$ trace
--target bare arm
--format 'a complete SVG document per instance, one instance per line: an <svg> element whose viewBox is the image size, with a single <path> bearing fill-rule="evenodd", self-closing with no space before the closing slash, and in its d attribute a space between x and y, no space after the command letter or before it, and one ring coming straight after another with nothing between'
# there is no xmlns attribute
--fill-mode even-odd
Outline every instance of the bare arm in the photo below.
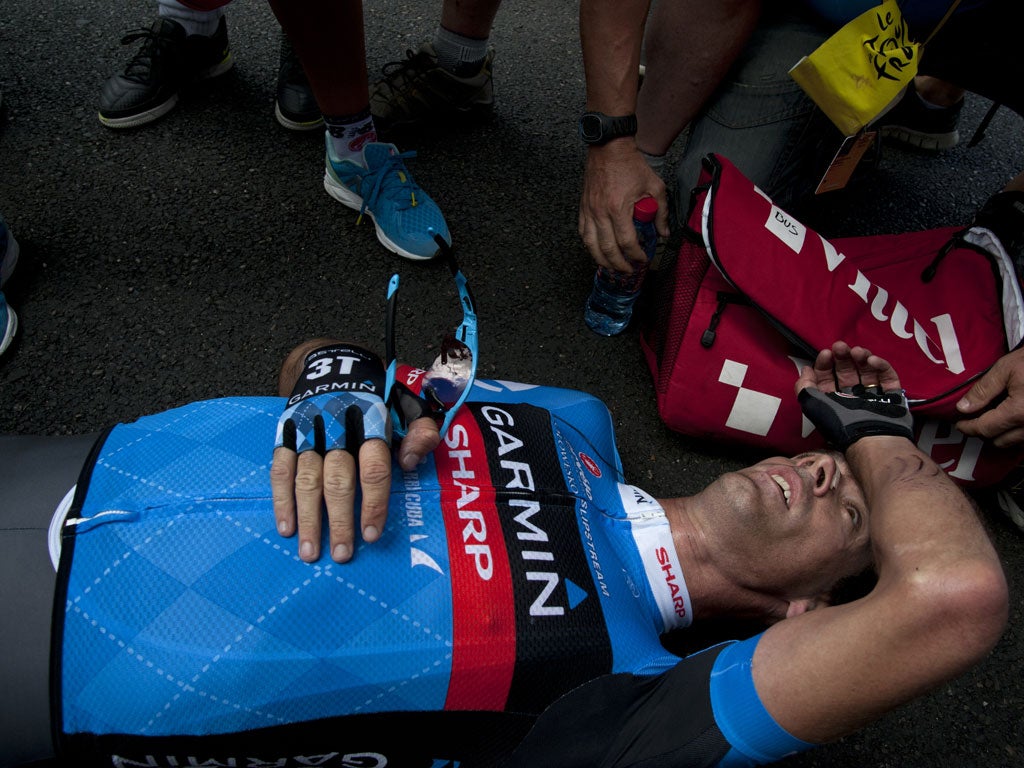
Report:
<svg viewBox="0 0 1024 768"><path fill-rule="evenodd" d="M632 271L631 261L641 261L645 258L632 225L632 210L635 201L646 196L654 197L659 205L658 229L661 235L667 235L667 199L664 182L646 165L633 137L621 137L604 145L588 147L579 214L579 234L596 264L625 272ZM581 0L579 22L587 95L587 109L615 116L628 115L636 112L639 65L645 23L650 4L650 0Z"/></svg>
<svg viewBox="0 0 1024 768"><path fill-rule="evenodd" d="M579 214L579 233L595 263L621 271L632 271L631 263L644 259L631 223L632 203L648 195L659 202L657 225L660 236L669 235L667 197L663 181L647 164L640 151L663 156L687 124L697 115L748 41L760 14L761 0L675 0L656 4L648 22L649 0L582 0L580 4L580 31L587 90L587 108L611 115L638 114L639 128L636 138L622 138L588 149ZM638 68L646 29L647 77L638 96Z"/></svg>
<svg viewBox="0 0 1024 768"><path fill-rule="evenodd" d="M966 497L936 465L906 438L875 436L856 441L847 452L847 459L863 486L870 510L871 538L879 581L870 595L849 604L816 611L777 624L766 632L754 654L753 677L763 704L782 727L800 739L821 743L849 734L893 708L957 676L982 659L998 641L1007 621L1007 588L999 560ZM799 386L829 387L817 371L806 369Z"/></svg>
<svg viewBox="0 0 1024 768"><path fill-rule="evenodd" d="M760 18L762 0L719 0L713 3L702 0L675 0L655 4L647 26L645 41L647 77L638 97L637 109L640 126L637 138L637 147L650 154L664 154L687 125L697 116L745 47Z"/></svg>

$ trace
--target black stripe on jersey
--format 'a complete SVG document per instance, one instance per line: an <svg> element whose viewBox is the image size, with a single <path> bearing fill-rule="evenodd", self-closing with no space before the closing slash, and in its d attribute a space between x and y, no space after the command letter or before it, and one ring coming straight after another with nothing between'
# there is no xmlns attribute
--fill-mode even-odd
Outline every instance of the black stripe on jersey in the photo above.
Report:
<svg viewBox="0 0 1024 768"><path fill-rule="evenodd" d="M482 432L512 577L516 622L516 659L507 707L508 711L539 712L563 693L611 669L612 653L604 616L578 526L575 497L569 493L562 471L548 410L525 404L495 404L475 403L469 406Z"/></svg>

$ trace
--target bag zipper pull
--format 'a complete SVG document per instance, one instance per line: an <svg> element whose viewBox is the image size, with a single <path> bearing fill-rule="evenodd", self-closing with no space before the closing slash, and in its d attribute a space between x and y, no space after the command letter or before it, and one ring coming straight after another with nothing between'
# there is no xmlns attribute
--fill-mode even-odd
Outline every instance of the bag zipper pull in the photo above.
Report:
<svg viewBox="0 0 1024 768"><path fill-rule="evenodd" d="M921 280L926 283L930 282L935 276L940 263L953 248L958 243L962 240L963 232L959 232L952 237L939 251L930 264L922 271Z"/></svg>
<svg viewBox="0 0 1024 768"><path fill-rule="evenodd" d="M718 301L717 306L710 319L709 326L703 333L700 340L701 345L706 348L711 348L715 341L716 337L716 329L720 321L721 316L730 299L730 295L723 292L717 292Z"/></svg>

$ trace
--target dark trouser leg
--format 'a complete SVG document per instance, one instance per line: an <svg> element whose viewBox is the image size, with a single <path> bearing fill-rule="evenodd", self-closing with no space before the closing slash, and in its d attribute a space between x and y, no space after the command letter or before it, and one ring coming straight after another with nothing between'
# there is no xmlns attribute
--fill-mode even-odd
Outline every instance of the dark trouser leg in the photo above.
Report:
<svg viewBox="0 0 1024 768"><path fill-rule="evenodd" d="M0 765L9 766L52 757L49 702L49 649L52 602L56 575L48 553L47 532L52 516L66 493L74 486L97 435L63 437L0 436L0 464L5 474L0 486L0 654Z"/></svg>

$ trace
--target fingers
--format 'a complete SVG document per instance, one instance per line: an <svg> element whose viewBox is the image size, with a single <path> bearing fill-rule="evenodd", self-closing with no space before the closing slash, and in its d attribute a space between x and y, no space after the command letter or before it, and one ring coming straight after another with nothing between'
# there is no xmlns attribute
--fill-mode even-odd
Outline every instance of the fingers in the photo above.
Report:
<svg viewBox="0 0 1024 768"><path fill-rule="evenodd" d="M633 264L641 262L645 257L638 241L632 219L634 201L649 196L655 198L659 204L659 215L656 221L660 233L668 234L667 194L663 180L651 170L634 144L627 142L613 143L606 146L588 150L579 210L579 233L590 255L597 265L628 273L634 270Z"/></svg>
<svg viewBox="0 0 1024 768"><path fill-rule="evenodd" d="M337 562L347 562L352 556L354 549L354 533L355 529L354 508L357 485L356 480L356 465L353 456L345 450L330 450L324 458L323 495L327 512L331 558ZM319 508L317 514L319 520L320 514Z"/></svg>
<svg viewBox="0 0 1024 768"><path fill-rule="evenodd" d="M1000 358L985 375L974 384L957 404L957 409L962 413L969 416L984 410L980 415L957 422L957 428L966 435L988 438L998 447L1008 447L1024 443L1024 356L1024 350L1018 349ZM996 407L986 410L991 407L995 402Z"/></svg>
<svg viewBox="0 0 1024 768"><path fill-rule="evenodd" d="M888 361L872 353L865 348L857 346L850 349L850 357L856 374L859 378L859 383L866 387L875 387L881 392L887 392L901 389L901 384L897 373Z"/></svg>
<svg viewBox="0 0 1024 768"><path fill-rule="evenodd" d="M832 346L836 384L841 389L854 386L861 382L859 367L850 347L845 342L837 341Z"/></svg>
<svg viewBox="0 0 1024 768"><path fill-rule="evenodd" d="M668 238L671 233L669 219L668 202L666 193L656 197L659 206L655 221L657 231L660 237L664 238Z"/></svg>
<svg viewBox="0 0 1024 768"><path fill-rule="evenodd" d="M404 471L411 471L420 463L436 448L440 441L440 435L438 427L435 421L428 417L417 419L410 423L406 437L402 441L398 454L399 464Z"/></svg>
<svg viewBox="0 0 1024 768"><path fill-rule="evenodd" d="M293 450L283 447L277 447L274 452L270 474L273 508L278 532L281 536L290 537L295 533L295 502L294 489L297 455Z"/></svg>
<svg viewBox="0 0 1024 768"><path fill-rule="evenodd" d="M345 450L330 450L324 458L314 451L305 451L298 455L286 448L276 448L271 469L272 497L278 532L283 536L290 536L298 532L298 555L304 562L319 560L323 507L327 513L331 559L341 563L350 560L354 552L356 519L354 510L357 491L361 488L362 500L360 519L363 540L373 542L379 539L387 518L391 473L390 448L382 439L368 440L360 449L358 479L355 458ZM429 436L421 425L416 431L416 442L427 444ZM435 444L437 429L434 425Z"/></svg>
<svg viewBox="0 0 1024 768"><path fill-rule="evenodd" d="M965 435L990 439L996 447L1010 447L1024 442L1024 410L1018 402L1011 398L1003 401L999 406L975 418L962 420L956 423L957 429Z"/></svg>
<svg viewBox="0 0 1024 768"><path fill-rule="evenodd" d="M324 499L327 510L331 558L340 563L349 561L354 553L356 521L354 512L357 489L361 490L362 498L359 521L362 539L370 543L378 540L386 522L391 478L391 455L387 443L379 438L365 441L359 450L358 483L356 477L356 463L351 454L342 450L328 451L324 461Z"/></svg>
<svg viewBox="0 0 1024 768"><path fill-rule="evenodd" d="M870 355L867 361L874 371L878 384L884 392L902 389L902 386L898 374L888 361L875 355Z"/></svg>
<svg viewBox="0 0 1024 768"><path fill-rule="evenodd" d="M362 490L361 531L364 541L371 543L379 539L387 518L391 478L391 455L389 446L381 439L368 440L360 449L359 456L360 485Z"/></svg>
<svg viewBox="0 0 1024 768"><path fill-rule="evenodd" d="M993 444L997 447L1002 448L1007 448L1024 444L1024 428L1019 427L1007 431L1001 434L993 440Z"/></svg>
<svg viewBox="0 0 1024 768"><path fill-rule="evenodd" d="M822 349L814 359L814 367L809 370L810 374L808 386L815 386L823 392L836 392L836 374L835 369L836 361L833 356L831 349Z"/></svg>
<svg viewBox="0 0 1024 768"><path fill-rule="evenodd" d="M319 558L320 550L321 508L323 494L323 459L317 452L310 450L299 454L297 459L294 486L294 491L298 532L298 549L300 558L306 562L313 562Z"/></svg>
<svg viewBox="0 0 1024 768"><path fill-rule="evenodd" d="M628 273L634 271L630 260L643 258L643 253L641 249L630 217L614 216L581 217L581 225L580 234L587 249L597 266L604 267L620 272Z"/></svg>
<svg viewBox="0 0 1024 768"><path fill-rule="evenodd" d="M861 346L851 347L843 341L837 341L829 348L821 350L816 358L813 368L805 366L796 384L797 393L808 386L814 386L824 392L831 392L861 384L866 387L876 387L885 392L901 388L899 377L889 362Z"/></svg>
<svg viewBox="0 0 1024 768"><path fill-rule="evenodd" d="M974 413L986 407L1000 394L1006 390L1013 370L1012 362L1017 359L1008 355L1001 358L977 381L973 385L957 404L957 409L963 413Z"/></svg>

